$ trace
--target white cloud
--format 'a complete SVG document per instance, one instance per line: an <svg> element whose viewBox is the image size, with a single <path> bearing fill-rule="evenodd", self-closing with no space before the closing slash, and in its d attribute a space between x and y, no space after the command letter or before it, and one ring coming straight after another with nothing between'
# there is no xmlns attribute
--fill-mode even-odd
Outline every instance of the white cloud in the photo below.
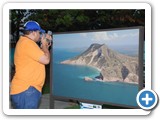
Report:
<svg viewBox="0 0 160 120"><path fill-rule="evenodd" d="M86 33L81 33L79 34L83 37L87 37L88 34Z"/></svg>
<svg viewBox="0 0 160 120"><path fill-rule="evenodd" d="M130 37L134 37L138 36L138 32L134 32L136 33L132 33L124 34L120 37L122 38Z"/></svg>
<svg viewBox="0 0 160 120"><path fill-rule="evenodd" d="M92 40L99 41L105 41L114 40L118 38L119 37L117 33L114 33L110 34L107 32L98 32L94 34L93 33L93 37Z"/></svg>
<svg viewBox="0 0 160 120"><path fill-rule="evenodd" d="M109 40L109 37L106 32L98 32L94 34L93 35L93 40L99 41L104 40Z"/></svg>
<svg viewBox="0 0 160 120"><path fill-rule="evenodd" d="M115 32L111 31L113 32L98 32L84 33L80 33L81 36L87 39L89 39L93 41L106 42L106 41L119 40L126 39L131 37L135 37L138 36L138 30L137 32L133 32L131 33L128 31L125 32L127 33L119 33Z"/></svg>
<svg viewBox="0 0 160 120"><path fill-rule="evenodd" d="M81 33L80 35L85 38L90 39L94 41L98 41L109 40L114 37L108 35L107 32L93 32L91 33ZM115 34L115 36L116 36L116 35Z"/></svg>

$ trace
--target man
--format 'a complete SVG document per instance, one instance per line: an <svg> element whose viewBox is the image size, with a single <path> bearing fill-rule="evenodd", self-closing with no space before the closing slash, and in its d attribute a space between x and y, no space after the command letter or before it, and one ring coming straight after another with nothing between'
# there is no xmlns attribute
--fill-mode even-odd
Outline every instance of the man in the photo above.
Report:
<svg viewBox="0 0 160 120"><path fill-rule="evenodd" d="M41 33L45 32L36 21L28 21L24 26L24 35L20 37L20 38L17 43L15 50L14 60L15 68L15 74L13 78L11 83L11 87L10 91L12 103L14 108L19 109L34 109L38 108L40 97L41 99L41 93L45 78L45 65L50 63L50 54L48 48L49 46L43 34L41 41L42 45L41 48L36 44L40 39L40 33Z"/></svg>

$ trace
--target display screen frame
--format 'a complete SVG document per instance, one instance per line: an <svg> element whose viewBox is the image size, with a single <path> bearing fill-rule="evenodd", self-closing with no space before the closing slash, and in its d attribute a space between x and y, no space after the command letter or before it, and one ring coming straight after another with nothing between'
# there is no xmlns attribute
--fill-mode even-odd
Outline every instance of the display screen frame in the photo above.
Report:
<svg viewBox="0 0 160 120"><path fill-rule="evenodd" d="M139 71L139 78L138 87L139 85L138 91L142 90L144 86L143 87L144 77L144 65L143 67L144 59L143 60L144 52L144 27L142 26L137 26L133 27L129 27L115 28L104 29L96 30L90 30L78 31L62 32L52 34L54 35L60 35L76 33L94 32L113 31L122 30L127 30L138 29L139 31L139 40L138 55ZM119 104L112 102L105 102L99 101L88 99L79 98L73 97L60 96L54 95L54 88L53 86L54 82L54 78L52 72L53 74L54 67L52 61L50 64L50 108L53 109L54 107L54 101L56 100L69 102L70 101L78 103L81 102L94 104L103 105L109 105L117 107L126 108L140 108L137 106L132 106L123 104ZM54 60L53 53L54 55L54 47L56 47L53 39L53 47L51 51L51 60ZM135 99L136 101L136 98Z"/></svg>

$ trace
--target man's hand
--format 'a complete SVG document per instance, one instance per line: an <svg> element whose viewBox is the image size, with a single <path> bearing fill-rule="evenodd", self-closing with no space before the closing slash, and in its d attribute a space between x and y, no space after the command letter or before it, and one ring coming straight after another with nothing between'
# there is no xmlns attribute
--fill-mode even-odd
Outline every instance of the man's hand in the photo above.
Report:
<svg viewBox="0 0 160 120"><path fill-rule="evenodd" d="M41 41L42 45L46 45L47 44L46 39L44 33L41 38Z"/></svg>

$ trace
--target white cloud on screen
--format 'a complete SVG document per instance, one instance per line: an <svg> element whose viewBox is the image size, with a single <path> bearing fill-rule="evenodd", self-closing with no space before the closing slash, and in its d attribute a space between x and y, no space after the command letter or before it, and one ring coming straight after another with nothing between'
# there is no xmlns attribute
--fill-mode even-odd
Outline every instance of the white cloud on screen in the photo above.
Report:
<svg viewBox="0 0 160 120"><path fill-rule="evenodd" d="M130 33L121 35L121 38L130 37L134 37L138 36L138 32L134 32L136 33Z"/></svg>
<svg viewBox="0 0 160 120"><path fill-rule="evenodd" d="M80 33L81 36L85 38L89 39L93 41L98 41L96 42L101 41L101 42L104 41L119 40L126 39L124 38L129 38L138 36L138 31L131 32L127 31L126 31L125 35L124 33L112 32L101 32L87 33Z"/></svg>

